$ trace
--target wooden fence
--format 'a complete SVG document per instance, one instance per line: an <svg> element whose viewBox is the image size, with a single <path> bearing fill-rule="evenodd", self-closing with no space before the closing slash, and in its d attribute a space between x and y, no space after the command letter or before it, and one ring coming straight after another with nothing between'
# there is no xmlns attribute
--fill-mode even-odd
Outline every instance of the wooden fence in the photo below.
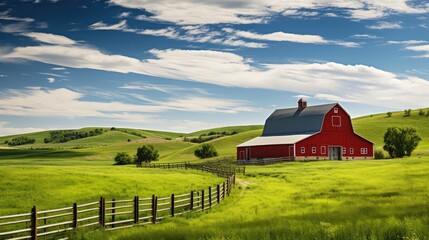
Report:
<svg viewBox="0 0 429 240"><path fill-rule="evenodd" d="M266 165L271 164L280 163L288 161L292 161L295 159L292 157L285 157L281 158L270 158L260 159L242 160L238 160L236 163L239 165Z"/></svg>
<svg viewBox="0 0 429 240"><path fill-rule="evenodd" d="M209 161L202 163L178 162L180 163L138 163L136 167L150 168L173 169L191 169L203 171L211 173L216 175L220 177L225 177L231 176L237 174L245 174L245 166L238 166L234 165L229 161L221 161L215 160L213 161Z"/></svg>
<svg viewBox="0 0 429 240"><path fill-rule="evenodd" d="M98 226L108 230L129 227L137 225L152 224L156 223L167 217L172 217L193 211L202 211L210 208L218 204L230 194L232 188L235 183L235 173L229 169L211 168L206 165L205 167L198 166L203 171L217 174L219 176L225 176L226 180L221 184L198 191L192 191L183 194L160 197L154 195L145 198L136 196L132 199L118 200L115 199L107 200L102 196L98 201L82 204L73 203L72 206L56 209L39 211L35 205L32 209L30 213L19 214L6 216L0 216L0 239L36 239L40 237L59 238L64 238L67 231L71 231L78 228L83 228L93 226ZM180 163L171 165L159 164L156 165L152 164L141 165L141 167L178 168L182 168L197 169L194 164L189 164L181 165ZM241 168L233 169L237 170Z"/></svg>

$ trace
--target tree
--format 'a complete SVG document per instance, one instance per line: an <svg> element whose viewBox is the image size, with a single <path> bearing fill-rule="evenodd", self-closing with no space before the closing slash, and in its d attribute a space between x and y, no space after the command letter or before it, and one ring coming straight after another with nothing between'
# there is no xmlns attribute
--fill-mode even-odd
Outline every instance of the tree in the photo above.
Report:
<svg viewBox="0 0 429 240"><path fill-rule="evenodd" d="M122 165L131 164L132 160L132 158L128 153L124 152L121 152L117 153L117 154L114 159L115 163L115 165Z"/></svg>
<svg viewBox="0 0 429 240"><path fill-rule="evenodd" d="M402 116L407 117L411 116L411 109L405 109L404 111L404 115Z"/></svg>
<svg viewBox="0 0 429 240"><path fill-rule="evenodd" d="M420 115L418 116L424 116L425 114L423 110L424 109L420 109L418 114Z"/></svg>
<svg viewBox="0 0 429 240"><path fill-rule="evenodd" d="M421 139L417 132L414 128L407 128L389 127L386 132L384 136L384 144L383 149L386 150L391 158L399 157L401 158L405 156L405 155L410 156L412 152L418 145Z"/></svg>
<svg viewBox="0 0 429 240"><path fill-rule="evenodd" d="M205 158L213 157L218 156L217 150L215 149L213 145L209 144L204 144L199 148L197 148L194 152L195 156L202 159Z"/></svg>
<svg viewBox="0 0 429 240"><path fill-rule="evenodd" d="M392 112L388 111L390 112L387 112L387 117L389 117L389 119L392 115Z"/></svg>
<svg viewBox="0 0 429 240"><path fill-rule="evenodd" d="M429 111L428 109L425 116L428 117L429 117Z"/></svg>
<svg viewBox="0 0 429 240"><path fill-rule="evenodd" d="M149 163L158 159L159 157L158 150L155 149L153 145L143 145L143 146L137 149L136 159L135 157L135 159L137 164L139 164L144 161L144 162Z"/></svg>

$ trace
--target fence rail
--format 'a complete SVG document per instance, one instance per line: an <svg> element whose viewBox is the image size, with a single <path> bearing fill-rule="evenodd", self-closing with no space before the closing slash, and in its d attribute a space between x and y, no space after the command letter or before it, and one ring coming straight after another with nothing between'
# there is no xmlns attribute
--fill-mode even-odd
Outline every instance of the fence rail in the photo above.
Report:
<svg viewBox="0 0 429 240"><path fill-rule="evenodd" d="M73 202L72 206L57 209L40 211L35 205L32 209L30 213L18 214L6 216L0 216L0 239L34 239L43 238L49 236L49 238L63 238L66 232L79 228L83 228L97 225L107 230L128 227L135 225L153 224L159 222L164 218L178 216L185 213L193 211L202 211L210 208L218 204L226 198L230 193L235 182L235 173L244 173L246 168L240 167L235 167L223 168L214 164L200 164L176 163L174 164L141 164L140 167L157 168L174 168L195 169L215 174L226 179L223 183L197 191L191 191L187 193L177 194L161 197L154 195L145 198L136 196L132 199L108 200L101 196L98 202L79 204Z"/></svg>
<svg viewBox="0 0 429 240"><path fill-rule="evenodd" d="M292 161L295 159L292 157L284 157L282 158L271 158L259 159L243 160L239 160L235 163L238 165L265 165L279 163L288 161Z"/></svg>
<svg viewBox="0 0 429 240"><path fill-rule="evenodd" d="M174 169L190 169L199 170L211 173L216 175L220 177L226 177L237 174L245 174L245 166L239 166L233 165L230 161L212 160L214 161L209 161L202 163L179 162L177 163L142 163L144 162L137 163L137 167L148 168Z"/></svg>

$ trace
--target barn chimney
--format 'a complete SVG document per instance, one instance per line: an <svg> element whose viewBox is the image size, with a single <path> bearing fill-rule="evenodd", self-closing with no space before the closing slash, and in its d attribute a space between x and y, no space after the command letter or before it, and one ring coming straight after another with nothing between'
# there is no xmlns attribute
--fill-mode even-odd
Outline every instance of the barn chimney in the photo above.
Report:
<svg viewBox="0 0 429 240"><path fill-rule="evenodd" d="M306 108L307 106L307 100L305 98L301 98L298 102L298 110L302 110Z"/></svg>

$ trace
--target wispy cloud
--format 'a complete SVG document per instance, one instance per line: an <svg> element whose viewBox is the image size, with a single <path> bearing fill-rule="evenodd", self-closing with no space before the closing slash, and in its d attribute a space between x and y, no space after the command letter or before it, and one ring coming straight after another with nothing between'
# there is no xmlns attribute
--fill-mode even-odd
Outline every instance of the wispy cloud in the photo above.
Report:
<svg viewBox="0 0 429 240"><path fill-rule="evenodd" d="M35 132L48 130L49 129L41 128L23 127L10 127L10 123L8 122L0 121L0 136L4 136L20 134Z"/></svg>
<svg viewBox="0 0 429 240"><path fill-rule="evenodd" d="M18 21L29 22L33 22L34 20L33 18L23 17L25 18L18 17L14 17L9 15L10 11L11 10L7 10L7 11L0 12L0 20Z"/></svg>
<svg viewBox="0 0 429 240"><path fill-rule="evenodd" d="M412 45L428 43L428 41L422 40L407 40L399 41L395 41L391 40L393 41L387 41L387 44L397 44L408 45Z"/></svg>
<svg viewBox="0 0 429 240"><path fill-rule="evenodd" d="M408 0L386 1L360 0L345 0L341 1L323 0L316 1L312 0L302 0L298 1L292 0L277 1L267 0L256 0L236 1L232 2L227 0L213 1L199 1L193 0L171 1L147 0L110 0L110 3L133 9L143 9L153 15L149 17L144 15L144 20L172 22L181 25L210 24L226 23L237 24L245 24L264 23L268 21L272 15L281 14L305 17L317 16L319 11L328 9L335 8L336 12L343 12L338 16L356 19L377 19L391 15L398 14L423 14L429 11L427 6L423 3L415 3L411 4Z"/></svg>
<svg viewBox="0 0 429 240"><path fill-rule="evenodd" d="M300 34L280 32L275 32L266 34L262 34L246 31L235 30L231 28L224 28L223 30L238 37L257 40L272 41L279 41L290 42L310 44L332 44L339 45L347 47L356 47L360 45L358 43L350 42L339 41L329 40L324 39L322 36L316 35L304 34Z"/></svg>
<svg viewBox="0 0 429 240"><path fill-rule="evenodd" d="M382 37L374 36L376 35L364 34L356 34L350 37L361 39L379 39Z"/></svg>
<svg viewBox="0 0 429 240"><path fill-rule="evenodd" d="M33 32L29 32L27 33L23 33L22 35L32 38L37 41L40 42L52 44L61 45L71 45L76 43L75 41L69 38L64 36L47 33Z"/></svg>
<svg viewBox="0 0 429 240"><path fill-rule="evenodd" d="M217 51L199 50L178 50L174 49L160 50L154 49L150 51L154 58L142 60L120 55L111 55L103 53L97 49L86 46L74 45L62 45L54 46L46 45L40 46L18 47L0 57L1 60L12 60L21 59L41 62L74 68L85 68L124 73L134 73L180 80L205 83L223 86L280 90L313 96L318 96L323 99L351 101L379 106L400 108L405 107L424 107L429 98L426 90L429 89L429 81L413 76L401 76L366 65L346 65L334 62L318 63L294 63L268 64L260 63L253 65L251 61L237 54ZM407 47L408 50L429 52L429 45ZM187 99L190 101L182 100L186 102L199 101L201 99ZM171 103L170 107L179 107ZM77 98L81 95L71 95ZM221 105L220 110L224 111Z"/></svg>
<svg viewBox="0 0 429 240"><path fill-rule="evenodd" d="M385 22L384 21L380 22L376 23L378 24L372 25L367 26L368 29L380 30L387 29L401 29L402 27L401 22Z"/></svg>
<svg viewBox="0 0 429 240"><path fill-rule="evenodd" d="M405 48L408 50L420 52L424 52L425 54L417 56L414 57L417 58L429 58L429 44L424 45L408 46Z"/></svg>
<svg viewBox="0 0 429 240"><path fill-rule="evenodd" d="M107 24L101 21L95 23L89 26L90 29L97 30L123 30L127 29L126 19L119 22L119 23L111 25L107 25Z"/></svg>
<svg viewBox="0 0 429 240"><path fill-rule="evenodd" d="M26 22L17 22L19 23L4 24L0 24L0 32L7 33L18 33L27 32L29 27L30 27L30 23Z"/></svg>
<svg viewBox="0 0 429 240"><path fill-rule="evenodd" d="M49 83L54 83L55 82L55 78L51 77L47 78L47 79Z"/></svg>

